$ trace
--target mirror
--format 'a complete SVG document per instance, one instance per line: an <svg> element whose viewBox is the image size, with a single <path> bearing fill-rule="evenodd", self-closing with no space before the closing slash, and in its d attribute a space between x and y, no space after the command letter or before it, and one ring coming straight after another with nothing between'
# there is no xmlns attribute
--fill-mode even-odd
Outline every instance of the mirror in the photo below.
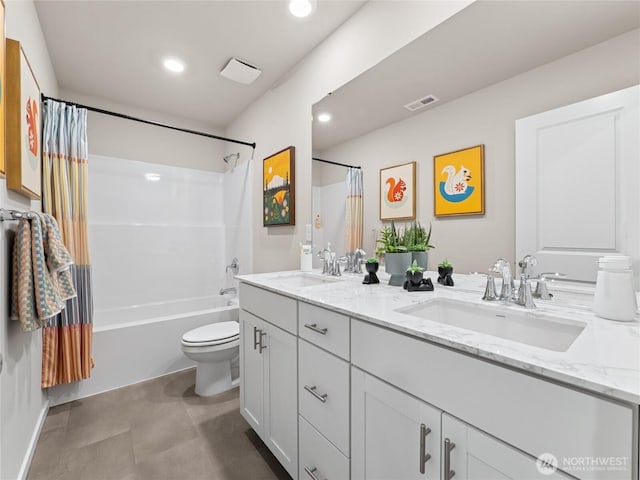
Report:
<svg viewBox="0 0 640 480"><path fill-rule="evenodd" d="M438 262L448 258L457 272L484 271L500 256L515 262L515 163L514 124L517 119L607 93L638 83L638 34L640 7L637 2L611 1L542 1L520 2L478 1L415 40L369 70L332 93L313 106L313 156L341 163L362 166L364 181L364 248L369 254L375 251L375 233L381 226L379 214L379 169L417 161L417 218L422 224L433 224L432 242L436 248L430 251L429 268L435 270ZM485 215L433 217L433 156L480 144L485 146ZM313 185L332 185L345 175L344 169L313 162ZM337 207L324 212L319 225L340 224L344 213ZM321 123L316 120L319 113L332 114L331 122ZM325 232L322 242L330 240Z"/></svg>

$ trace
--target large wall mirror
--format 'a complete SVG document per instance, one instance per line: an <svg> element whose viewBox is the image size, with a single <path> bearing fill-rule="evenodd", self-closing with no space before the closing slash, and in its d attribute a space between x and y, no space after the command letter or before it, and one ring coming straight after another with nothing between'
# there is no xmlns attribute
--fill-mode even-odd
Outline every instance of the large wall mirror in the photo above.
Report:
<svg viewBox="0 0 640 480"><path fill-rule="evenodd" d="M477 1L313 105L313 156L336 163L363 167L363 248L369 254L375 251L375 233L383 225L379 216L379 169L415 161L417 165L417 221L433 225L432 242L436 248L430 252L429 267L432 271L445 258L453 263L457 271L485 271L500 256L516 263L516 197L515 126L516 120L635 85L640 83L640 3L624 1ZM434 217L433 198L433 156L483 144L485 155L485 211L484 215ZM332 242L340 254L344 253L345 201L337 201L343 194L347 168L313 161L313 228L316 250ZM321 113L331 114L331 121L317 121ZM571 229L572 218L566 218L566 227Z"/></svg>

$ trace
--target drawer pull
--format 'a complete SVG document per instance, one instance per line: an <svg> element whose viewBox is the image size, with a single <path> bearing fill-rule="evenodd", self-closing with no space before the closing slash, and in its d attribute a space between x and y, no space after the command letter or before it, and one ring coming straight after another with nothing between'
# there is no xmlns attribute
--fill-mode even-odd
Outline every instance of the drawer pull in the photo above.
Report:
<svg viewBox="0 0 640 480"><path fill-rule="evenodd" d="M421 474L424 474L426 470L426 463L430 460L431 456L430 454L426 453L426 437L431 433L431 429L426 427L425 424L420 424L420 459L419 470Z"/></svg>
<svg viewBox="0 0 640 480"><path fill-rule="evenodd" d="M326 400L328 396L327 394L318 394L316 391L317 386L311 386L305 385L304 388L306 390L310 393L316 398L323 403L326 403Z"/></svg>
<svg viewBox="0 0 640 480"><path fill-rule="evenodd" d="M328 330L327 328L318 328L317 324L315 323L313 324L304 324L305 327L315 332L322 334L322 335L326 335L326 334Z"/></svg>
<svg viewBox="0 0 640 480"><path fill-rule="evenodd" d="M455 475L455 471L450 469L451 457L450 453L455 447L455 443L451 442L449 438L445 438L444 443L444 480L448 480L452 479Z"/></svg>
<svg viewBox="0 0 640 480"><path fill-rule="evenodd" d="M319 477L317 477L315 473L317 470L316 466L310 469L310 468L305 466L304 471L314 480L320 480Z"/></svg>
<svg viewBox="0 0 640 480"><path fill-rule="evenodd" d="M260 330L255 326L254 325L253 329L254 350L256 350L260 343L260 340L258 340L257 335L257 334Z"/></svg>

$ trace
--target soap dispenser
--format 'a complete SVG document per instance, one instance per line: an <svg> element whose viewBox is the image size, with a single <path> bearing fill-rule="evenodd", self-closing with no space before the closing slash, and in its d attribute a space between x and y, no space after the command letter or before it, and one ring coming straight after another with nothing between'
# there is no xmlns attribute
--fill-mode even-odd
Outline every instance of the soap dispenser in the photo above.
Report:
<svg viewBox="0 0 640 480"><path fill-rule="evenodd" d="M631 267L632 263L631 257L625 256L604 256L599 259L598 263L600 269L597 274L596 289L594 303L594 312L597 316L608 319L622 321L633 321L637 308L637 301Z"/></svg>

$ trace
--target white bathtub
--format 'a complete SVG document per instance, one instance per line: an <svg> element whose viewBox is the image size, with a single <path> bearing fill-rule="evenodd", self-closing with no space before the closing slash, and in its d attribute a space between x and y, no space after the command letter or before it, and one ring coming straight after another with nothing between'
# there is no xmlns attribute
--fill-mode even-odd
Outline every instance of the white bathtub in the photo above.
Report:
<svg viewBox="0 0 640 480"><path fill-rule="evenodd" d="M146 380L195 366L195 363L184 356L181 350L181 337L187 331L203 325L224 321L238 321L237 297L219 296L199 298L118 309L96 311L94 317L93 354L95 365L90 379L72 384L59 386L49 389L49 399L52 406Z"/></svg>

